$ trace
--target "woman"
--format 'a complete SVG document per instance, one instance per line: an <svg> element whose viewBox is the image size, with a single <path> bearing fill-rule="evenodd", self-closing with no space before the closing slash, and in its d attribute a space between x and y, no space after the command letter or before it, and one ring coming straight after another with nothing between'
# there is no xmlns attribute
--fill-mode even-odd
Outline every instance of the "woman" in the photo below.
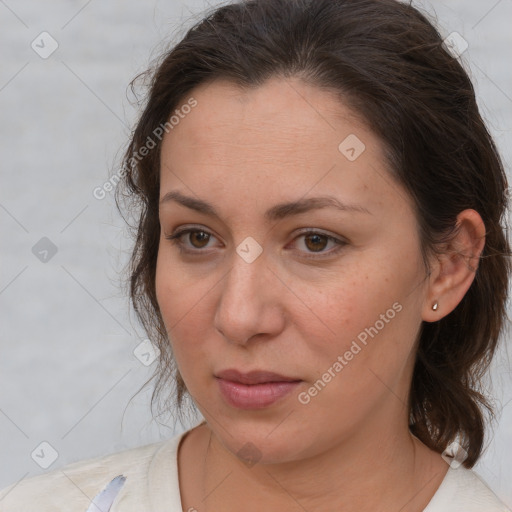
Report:
<svg viewBox="0 0 512 512"><path fill-rule="evenodd" d="M140 319L161 353L156 397L172 379L178 406L189 396L206 420L174 439L70 465L5 490L1 510L133 511L338 510L433 512L509 510L471 469L481 455L485 431L484 409L492 412L478 384L494 352L503 324L509 272L509 245L503 228L507 181L500 158L478 111L471 81L432 25L413 7L391 0L256 0L220 7L195 26L163 59L153 74L149 98L126 152L122 175L128 206L140 212L131 268L131 297Z"/></svg>

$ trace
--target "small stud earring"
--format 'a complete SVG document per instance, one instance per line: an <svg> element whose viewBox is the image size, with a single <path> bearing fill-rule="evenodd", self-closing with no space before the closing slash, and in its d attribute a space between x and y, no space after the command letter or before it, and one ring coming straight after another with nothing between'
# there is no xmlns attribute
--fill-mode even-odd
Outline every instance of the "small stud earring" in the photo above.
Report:
<svg viewBox="0 0 512 512"><path fill-rule="evenodd" d="M435 312L438 308L438 302L436 302L432 307L432 308Z"/></svg>

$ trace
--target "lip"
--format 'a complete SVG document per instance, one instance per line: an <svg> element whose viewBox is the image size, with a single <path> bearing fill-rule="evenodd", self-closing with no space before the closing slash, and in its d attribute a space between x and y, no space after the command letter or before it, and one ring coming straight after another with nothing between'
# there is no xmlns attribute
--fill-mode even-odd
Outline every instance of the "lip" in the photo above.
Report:
<svg viewBox="0 0 512 512"><path fill-rule="evenodd" d="M244 373L234 369L227 369L216 374L215 376L224 380L241 383L241 384L252 385L273 382L287 382L300 381L301 379L294 377L288 377L273 372L260 370L255 370Z"/></svg>
<svg viewBox="0 0 512 512"><path fill-rule="evenodd" d="M261 409L269 406L280 400L291 393L302 381L296 378L284 376L273 372L258 370L243 373L234 369L231 369L220 372L215 375L222 395L228 404L239 409Z"/></svg>

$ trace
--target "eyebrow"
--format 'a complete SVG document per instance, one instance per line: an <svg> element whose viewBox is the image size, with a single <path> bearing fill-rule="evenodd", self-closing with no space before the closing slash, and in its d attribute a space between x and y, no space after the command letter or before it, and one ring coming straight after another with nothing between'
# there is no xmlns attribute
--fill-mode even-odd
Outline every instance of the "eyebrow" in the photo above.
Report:
<svg viewBox="0 0 512 512"><path fill-rule="evenodd" d="M313 210L325 208L335 208L342 211L348 212L363 213L372 215L372 213L363 206L355 204L347 204L343 203L333 196L320 196L310 198L300 199L295 201L277 204L266 211L264 217L269 222L283 219L283 218L304 213ZM170 191L164 195L160 201L160 205L169 202L174 201L188 208L207 215L213 216L220 220L221 217L213 205L203 200L188 196L176 191Z"/></svg>

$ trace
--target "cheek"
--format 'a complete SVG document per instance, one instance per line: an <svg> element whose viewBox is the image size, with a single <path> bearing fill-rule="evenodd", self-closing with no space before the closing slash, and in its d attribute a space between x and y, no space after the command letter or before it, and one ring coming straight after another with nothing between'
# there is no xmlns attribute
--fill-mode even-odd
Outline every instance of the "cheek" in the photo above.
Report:
<svg viewBox="0 0 512 512"><path fill-rule="evenodd" d="M404 397L405 372L412 345L409 338L407 312L403 304L395 300L396 296L392 293L382 294L379 301L370 302L354 282L354 288L347 286L336 297L324 304L324 314L320 315L324 323L329 325L330 329L318 330L322 322L305 319L297 328L302 331L302 338L307 345L307 354L301 358L307 361L305 372L306 384L296 399L312 428L324 429L327 414L333 422L347 429L356 428L362 419L393 396ZM319 332L329 332L323 336Z"/></svg>
<svg viewBox="0 0 512 512"><path fill-rule="evenodd" d="M201 306L201 302L208 294L213 284L197 271L191 271L190 267L185 268L180 263L173 251L167 245L164 239L161 243L157 259L155 285L157 299L167 330L173 332L181 324L190 322L190 318Z"/></svg>
<svg viewBox="0 0 512 512"><path fill-rule="evenodd" d="M313 372L310 376L317 378L330 370L337 361L343 366L343 372L347 374L355 370L359 371L358 381L364 373L368 378L373 377L369 369L373 369L378 375L380 370L386 375L391 375L402 367L412 348L420 322L411 293L412 283L417 280L417 272L413 261L408 267L397 260L393 263L392 255L380 255L387 265L375 265L376 258L360 259L357 265L349 266L350 272L340 271L336 277L325 282L322 287L310 286L299 291L298 295L304 300L303 312L292 316L303 341L307 346ZM350 372L344 371L350 367Z"/></svg>
<svg viewBox="0 0 512 512"><path fill-rule="evenodd" d="M189 272L185 272L174 263L170 257L166 258L166 254L163 250L158 255L155 280L156 297L177 364L184 378L191 369L200 367L202 362L207 360L206 354L203 353L204 347L203 340L206 340L213 321L207 310L208 294L213 292L211 282Z"/></svg>

